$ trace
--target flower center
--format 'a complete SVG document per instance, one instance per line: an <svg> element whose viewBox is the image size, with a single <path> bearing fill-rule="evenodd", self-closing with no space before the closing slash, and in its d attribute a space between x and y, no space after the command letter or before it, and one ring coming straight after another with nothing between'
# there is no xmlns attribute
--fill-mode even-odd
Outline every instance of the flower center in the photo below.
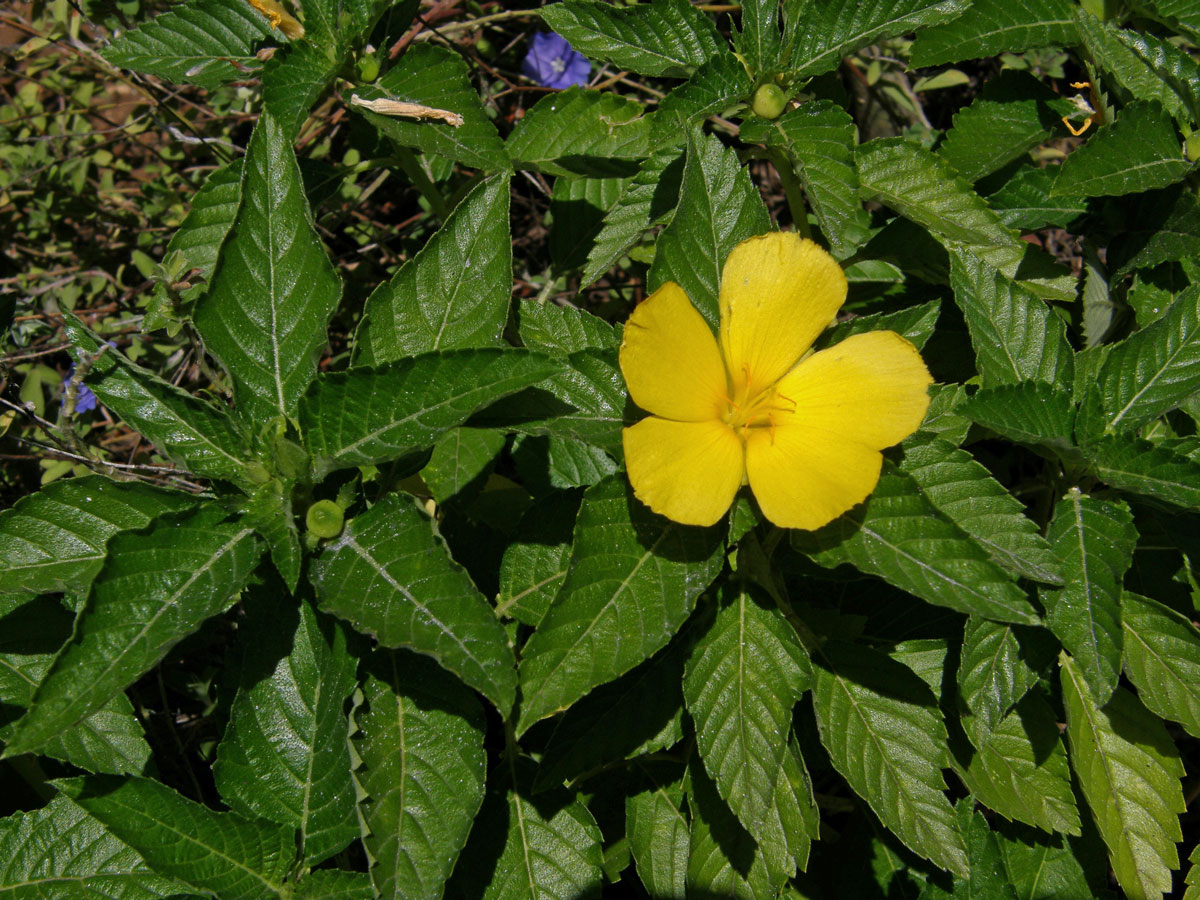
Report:
<svg viewBox="0 0 1200 900"><path fill-rule="evenodd" d="M550 59L550 66L553 73L557 75L562 74L566 69L566 61L560 57Z"/></svg>
<svg viewBox="0 0 1200 900"><path fill-rule="evenodd" d="M778 412L794 409L795 404L790 399L778 393L774 385L761 389L747 378L731 390L731 395L726 398L727 404L722 419L744 439L750 429L767 428L774 429Z"/></svg>

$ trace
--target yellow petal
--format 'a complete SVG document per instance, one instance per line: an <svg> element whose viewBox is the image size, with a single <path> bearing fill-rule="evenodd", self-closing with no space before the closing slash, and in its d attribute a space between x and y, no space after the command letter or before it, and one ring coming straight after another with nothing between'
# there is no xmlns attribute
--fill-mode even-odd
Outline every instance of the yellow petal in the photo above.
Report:
<svg viewBox="0 0 1200 900"><path fill-rule="evenodd" d="M764 515L777 526L812 530L823 526L866 498L875 487L881 470L882 454L861 444L833 437L818 429L796 426L752 429L746 443L746 466L750 486Z"/></svg>
<svg viewBox="0 0 1200 900"><path fill-rule="evenodd" d="M803 361L779 383L770 427L751 428L747 436L746 464L749 483L765 516L782 527L818 529L866 498L877 484L882 458L878 451L903 439L917 429L929 405L927 389L932 380L915 346L893 332L873 332L852 337Z"/></svg>
<svg viewBox="0 0 1200 900"><path fill-rule="evenodd" d="M791 369L824 328L830 323L846 298L846 279L838 263L817 244L790 233L773 233L749 239L735 247L724 265L720 290L721 323L720 334L721 346L736 393L741 393L748 375L752 392L773 383Z"/></svg>
<svg viewBox="0 0 1200 900"><path fill-rule="evenodd" d="M741 442L732 428L720 421L690 422L675 422L651 416L623 430L623 443L627 472L636 497L657 513L684 524L708 526L716 523L729 508L744 477L744 457Z"/></svg>
<svg viewBox="0 0 1200 900"><path fill-rule="evenodd" d="M694 422L718 418L723 410L722 404L727 390L725 371L718 346L708 326L678 285L669 281L637 306L626 323L619 358L620 366L632 398L638 406L655 415L674 420Z"/></svg>
<svg viewBox="0 0 1200 900"><path fill-rule="evenodd" d="M929 404L928 387L933 382L918 351L910 342L894 332L880 331L855 335L804 360L777 384L778 405L784 410L774 418L777 428L798 424L875 449L891 446L915 431L923 419Z"/></svg>

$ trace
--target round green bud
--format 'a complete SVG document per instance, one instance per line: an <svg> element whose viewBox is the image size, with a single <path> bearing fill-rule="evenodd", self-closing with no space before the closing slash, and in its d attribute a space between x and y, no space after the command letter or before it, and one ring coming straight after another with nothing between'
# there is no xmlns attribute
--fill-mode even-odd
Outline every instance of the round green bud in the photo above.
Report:
<svg viewBox="0 0 1200 900"><path fill-rule="evenodd" d="M344 524L344 511L337 503L331 500L320 500L309 506L306 515L306 524L308 532L315 537L325 539L337 537L342 531Z"/></svg>
<svg viewBox="0 0 1200 900"><path fill-rule="evenodd" d="M1200 159L1200 131L1191 134L1186 140L1184 147L1186 158L1190 161L1195 161Z"/></svg>
<svg viewBox="0 0 1200 900"><path fill-rule="evenodd" d="M773 83L764 83L757 88L752 99L752 107L755 114L766 119L774 119L780 116L788 104L788 97L780 87Z"/></svg>
<svg viewBox="0 0 1200 900"><path fill-rule="evenodd" d="M370 54L359 58L358 63L359 76L363 82L373 82L378 77L380 70L380 63L378 57L374 54Z"/></svg>

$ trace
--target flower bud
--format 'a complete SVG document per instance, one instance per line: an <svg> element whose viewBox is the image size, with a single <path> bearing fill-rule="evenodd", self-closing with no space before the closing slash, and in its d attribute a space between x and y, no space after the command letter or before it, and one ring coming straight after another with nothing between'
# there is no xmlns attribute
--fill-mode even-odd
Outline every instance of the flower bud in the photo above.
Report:
<svg viewBox="0 0 1200 900"><path fill-rule="evenodd" d="M344 524L344 510L335 502L327 499L318 501L309 506L306 515L306 524L308 532L314 537L326 539L338 536L342 531Z"/></svg>
<svg viewBox="0 0 1200 900"><path fill-rule="evenodd" d="M753 96L752 105L753 111L759 116L766 119L774 119L779 117L787 106L788 98L782 89L774 83L764 83L757 88Z"/></svg>

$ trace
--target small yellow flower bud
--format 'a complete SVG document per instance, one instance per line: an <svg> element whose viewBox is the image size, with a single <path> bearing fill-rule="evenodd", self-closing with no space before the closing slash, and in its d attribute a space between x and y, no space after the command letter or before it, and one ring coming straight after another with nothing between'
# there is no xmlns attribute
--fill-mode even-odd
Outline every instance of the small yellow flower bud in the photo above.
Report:
<svg viewBox="0 0 1200 900"><path fill-rule="evenodd" d="M779 117L787 106L788 98L780 87L773 83L764 83L757 88L753 96L752 105L753 110L758 116L768 119L774 119Z"/></svg>

